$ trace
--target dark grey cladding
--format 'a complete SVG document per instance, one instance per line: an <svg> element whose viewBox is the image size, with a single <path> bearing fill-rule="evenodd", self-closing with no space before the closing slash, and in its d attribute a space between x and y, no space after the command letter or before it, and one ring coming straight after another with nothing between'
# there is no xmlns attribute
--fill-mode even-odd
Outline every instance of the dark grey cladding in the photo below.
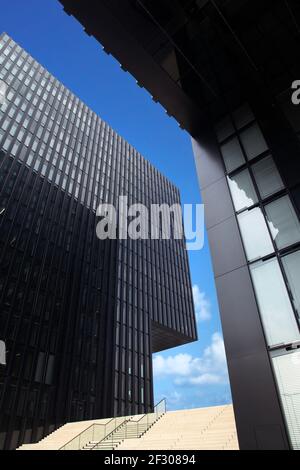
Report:
<svg viewBox="0 0 300 470"><path fill-rule="evenodd" d="M179 191L131 146L11 39L3 34L0 38L0 80L7 90L0 111L0 339L5 341L7 350L7 365L0 368L0 448L14 448L21 444L36 441L66 422L140 413L152 410L153 403L152 352L193 341L197 337L187 254L183 240L157 241L108 240L100 241L96 235L96 209L99 202L117 203L118 195L126 195L130 204L140 202L149 207L152 202L173 204L180 201Z"/></svg>

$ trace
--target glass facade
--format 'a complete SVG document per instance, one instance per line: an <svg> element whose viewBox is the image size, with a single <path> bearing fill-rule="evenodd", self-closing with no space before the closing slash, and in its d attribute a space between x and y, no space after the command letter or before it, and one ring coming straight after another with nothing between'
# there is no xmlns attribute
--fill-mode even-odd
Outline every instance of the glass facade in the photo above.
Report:
<svg viewBox="0 0 300 470"><path fill-rule="evenodd" d="M300 314L300 251L296 251L286 256L284 256L282 260L287 278L291 290L292 298L299 317Z"/></svg>
<svg viewBox="0 0 300 470"><path fill-rule="evenodd" d="M255 205L258 201L254 185L251 178L249 171L245 169L227 178L229 183L232 196L236 212L238 212L244 209Z"/></svg>
<svg viewBox="0 0 300 470"><path fill-rule="evenodd" d="M290 432L290 436L292 447L296 450L300 449L299 443L300 439L300 416L299 412L300 404L300 353L296 351L290 351L282 355L273 354L272 361L276 376L288 428Z"/></svg>
<svg viewBox="0 0 300 470"><path fill-rule="evenodd" d="M281 395L282 405L294 449L300 449L299 430L299 420L300 410L298 374L296 370L299 365L297 352L287 352L300 347L300 322L299 318L300 298L300 222L288 189L285 185L261 130L253 115L247 105L223 119L234 124L227 133L219 134L220 125L216 125L216 133L224 161L224 165L249 268L264 330L267 346L271 357L275 375ZM228 153L223 151L228 148Z"/></svg>
<svg viewBox="0 0 300 470"><path fill-rule="evenodd" d="M279 250L300 242L300 224L294 208L290 199L289 196L284 196L266 205L266 210L267 218L271 233L276 245Z"/></svg>
<svg viewBox="0 0 300 470"><path fill-rule="evenodd" d="M299 329L291 304L288 293L278 261L275 257L266 261L255 263L250 266L253 281L258 303L267 339L267 343L269 347L274 347L280 345L289 345L300 341Z"/></svg>
<svg viewBox="0 0 300 470"><path fill-rule="evenodd" d="M22 443L37 441L63 423L68 422L150 411L153 407L152 352L195 340L197 336L187 254L184 240L99 240L96 235L96 208L102 202L118 205L118 196L127 196L129 204L172 204L180 202L179 191L131 146L11 39L3 34L0 38L0 80L5 90L0 108L0 336L7 344L7 366L0 368L0 448L14 448Z"/></svg>
<svg viewBox="0 0 300 470"><path fill-rule="evenodd" d="M271 241L266 222L263 214L260 208L256 208L245 211L238 215L238 220L243 240L248 261L253 261L264 257L273 252L273 245Z"/></svg>

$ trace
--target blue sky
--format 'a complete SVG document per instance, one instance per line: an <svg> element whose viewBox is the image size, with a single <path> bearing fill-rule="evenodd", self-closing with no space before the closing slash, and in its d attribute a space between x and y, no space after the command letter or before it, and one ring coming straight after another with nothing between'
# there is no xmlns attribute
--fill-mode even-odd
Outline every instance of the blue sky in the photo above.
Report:
<svg viewBox="0 0 300 470"><path fill-rule="evenodd" d="M201 201L189 135L180 129L175 121L169 118L161 106L153 102L147 91L138 87L133 77L123 72L114 58L105 54L99 44L84 33L80 24L74 18L66 16L58 0L1 0L0 32L5 31L37 60L70 89L180 188L183 203L200 203ZM208 243L205 235L205 246L201 251L189 253L192 279L194 289L198 322L199 342L160 353L154 357L155 383L155 393L156 401L166 395L169 409L176 409L216 405L231 402L220 322Z"/></svg>

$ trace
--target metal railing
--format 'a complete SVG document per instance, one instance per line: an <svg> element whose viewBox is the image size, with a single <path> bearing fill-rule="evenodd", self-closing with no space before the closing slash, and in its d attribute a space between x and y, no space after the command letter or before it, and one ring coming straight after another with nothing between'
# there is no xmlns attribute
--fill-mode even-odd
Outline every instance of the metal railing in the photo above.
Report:
<svg viewBox="0 0 300 470"><path fill-rule="evenodd" d="M91 446L89 450L99 450L96 448L107 447L113 448L113 446L128 438L140 437L145 432L166 412L166 400L162 399L154 408L154 412L149 414L145 414L137 419L131 416L125 417L116 417L104 424L94 423L80 433L59 449L60 450L80 450L86 447L91 443L96 443Z"/></svg>
<svg viewBox="0 0 300 470"><path fill-rule="evenodd" d="M102 440L124 424L132 418L129 417L124 419L124 417L116 417L109 420L106 424L94 423L80 433L59 449L60 450L80 450L84 448L89 442L98 442Z"/></svg>
<svg viewBox="0 0 300 470"><path fill-rule="evenodd" d="M139 438L153 426L153 424L157 422L166 412L166 400L162 399L154 408L154 412L152 413L145 414L140 417L132 418L123 423L123 426L120 426L112 432L112 433L96 443L90 450L113 449L118 445L125 439L130 439Z"/></svg>

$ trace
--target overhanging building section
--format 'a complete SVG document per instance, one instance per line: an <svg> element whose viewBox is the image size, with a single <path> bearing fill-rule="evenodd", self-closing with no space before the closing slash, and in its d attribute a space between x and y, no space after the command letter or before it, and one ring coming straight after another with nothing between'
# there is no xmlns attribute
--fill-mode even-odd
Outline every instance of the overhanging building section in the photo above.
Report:
<svg viewBox="0 0 300 470"><path fill-rule="evenodd" d="M212 255L220 308L240 445L241 449L300 449L299 422L299 372L295 364L299 359L299 273L300 161L299 154L300 108L292 103L292 83L300 78L300 6L297 0L201 0L133 0L92 2L61 0L66 10L81 22L88 34L93 35L137 80L192 136L196 164L206 211L206 222ZM257 233L250 230L255 225Z"/></svg>
<svg viewBox="0 0 300 470"><path fill-rule="evenodd" d="M83 25L87 34L92 35L103 45L105 52L110 53L118 60L124 70L129 72L136 78L139 85L146 88L151 94L154 100L159 102L189 131L196 130L199 120L199 110L193 101L161 67L159 63L155 60L143 46L141 39L144 26L147 32L144 37L148 42L148 33L152 36L157 33L156 28L152 26L147 17L139 7L138 2L130 2L126 0L121 2L115 1L105 1L84 3L80 1L76 1L61 1L67 13L75 16ZM164 36L164 32L159 32L160 36ZM122 21L125 14L126 21Z"/></svg>
<svg viewBox="0 0 300 470"><path fill-rule="evenodd" d="M165 108L191 135L196 136L206 123L213 122L225 114L229 106L237 106L246 96L265 93L267 99L289 88L292 80L299 75L299 53L298 40L300 17L300 7L297 1L266 0L262 3L258 0L223 1L219 0L165 0L158 2L151 0L102 0L98 2L89 2L69 0L59 0L67 13L73 15L84 27L87 34L94 36L103 46L105 50L116 58L124 69L129 71L137 80L139 85L145 87Z"/></svg>
<svg viewBox="0 0 300 470"><path fill-rule="evenodd" d="M152 320L151 325L152 349L153 353L159 352L168 349L186 344L191 342L188 336L181 333L162 324Z"/></svg>

